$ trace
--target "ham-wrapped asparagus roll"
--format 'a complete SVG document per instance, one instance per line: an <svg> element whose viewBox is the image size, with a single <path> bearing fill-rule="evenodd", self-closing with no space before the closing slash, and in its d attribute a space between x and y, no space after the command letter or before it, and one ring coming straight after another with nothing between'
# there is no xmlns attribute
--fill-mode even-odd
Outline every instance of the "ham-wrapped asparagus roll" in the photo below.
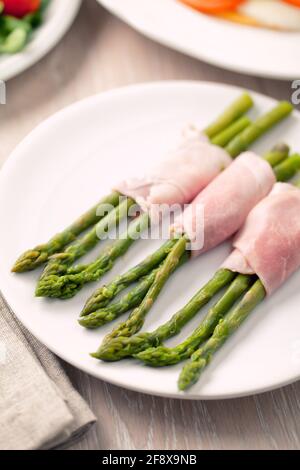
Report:
<svg viewBox="0 0 300 470"><path fill-rule="evenodd" d="M179 204L181 205L190 203L200 191L204 188L222 171L233 161L226 150L218 146L211 143L206 135L195 128L185 136L181 144L172 152L148 174L142 177L124 180L117 184L114 189L136 201L144 211L151 211L151 206L166 204L170 205Z"/></svg>
<svg viewBox="0 0 300 470"><path fill-rule="evenodd" d="M179 233L186 234L191 243L192 256L196 256L216 246L234 234L242 225L251 209L270 192L276 180L274 172L269 163L253 152L245 152L236 159L229 168L212 181L193 201L176 221L173 230Z"/></svg>
<svg viewBox="0 0 300 470"><path fill-rule="evenodd" d="M256 274L261 281L268 295L272 294L278 288L300 267L300 190L290 184L284 183L276 183L270 194L259 203L250 213L243 227L234 239L233 245L235 249L225 262L223 267L242 274Z"/></svg>

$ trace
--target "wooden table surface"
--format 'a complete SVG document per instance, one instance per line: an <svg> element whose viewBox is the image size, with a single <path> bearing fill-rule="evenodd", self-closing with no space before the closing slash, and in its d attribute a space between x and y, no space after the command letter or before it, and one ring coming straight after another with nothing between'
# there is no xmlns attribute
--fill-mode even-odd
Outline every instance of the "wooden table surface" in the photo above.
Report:
<svg viewBox="0 0 300 470"><path fill-rule="evenodd" d="M190 58L148 40L108 13L93 0L85 0L79 15L72 28L58 46L40 62L32 68L7 84L7 105L1 106L0 147L0 163L4 162L8 155L26 134L49 115L71 103L90 95L116 87L139 82L169 79L185 79L219 81L244 87L265 93L279 99L289 99L291 94L291 83L254 78L225 71ZM300 449L300 382L273 392L243 399L212 401L186 401L158 398L124 390L93 378L68 365L64 365L74 384L90 405L98 419L98 423L82 441L72 448L77 449L288 449Z"/></svg>

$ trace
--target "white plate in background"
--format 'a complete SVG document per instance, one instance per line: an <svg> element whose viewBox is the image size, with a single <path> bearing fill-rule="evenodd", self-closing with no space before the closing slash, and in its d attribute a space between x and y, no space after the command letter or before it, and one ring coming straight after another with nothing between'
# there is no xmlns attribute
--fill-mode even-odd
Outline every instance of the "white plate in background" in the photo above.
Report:
<svg viewBox="0 0 300 470"><path fill-rule="evenodd" d="M176 0L97 0L104 6L143 34L165 45L212 64L231 70L252 75L288 80L300 79L300 32L281 32L260 28L256 28L240 25L212 17L198 12Z"/></svg>
<svg viewBox="0 0 300 470"><path fill-rule="evenodd" d="M139 240L101 281L85 287L75 298L67 301L34 298L34 290L40 271L16 275L9 271L17 256L26 249L46 240L105 195L116 181L139 171L159 160L176 142L184 125L189 122L195 122L204 127L240 93L240 89L219 84L191 82L160 82L119 89L86 99L59 112L37 127L13 152L0 173L0 219L2 223L0 233L0 290L21 322L42 342L59 356L80 369L103 380L128 388L151 394L178 398L209 399L236 397L269 390L297 380L300 368L300 337L299 292L300 272L294 276L271 298L258 308L218 353L197 384L187 393L179 393L176 384L182 364L160 370L143 366L134 360L111 363L103 363L90 357L89 352L95 351L104 335L112 328L112 324L95 331L83 329L76 321L85 301L95 288L136 263L162 242ZM225 244L184 266L171 277L147 318L144 329L149 331L167 319L188 301L193 295L213 274L228 253L229 245ZM262 153L284 138L295 150L300 148L300 114L296 112L293 116L273 130L254 147ZM273 99L252 93L256 104L255 114L265 111L276 103ZM167 344L175 344L189 333L201 319L206 308L180 334ZM100 252L100 245L93 252Z"/></svg>
<svg viewBox="0 0 300 470"><path fill-rule="evenodd" d="M9 55L0 55L0 80L7 80L19 74L40 60L44 56L58 43L70 27L74 20L81 4L81 0L51 0L51 1L45 13L43 24L35 30L31 39L24 49L20 53Z"/></svg>

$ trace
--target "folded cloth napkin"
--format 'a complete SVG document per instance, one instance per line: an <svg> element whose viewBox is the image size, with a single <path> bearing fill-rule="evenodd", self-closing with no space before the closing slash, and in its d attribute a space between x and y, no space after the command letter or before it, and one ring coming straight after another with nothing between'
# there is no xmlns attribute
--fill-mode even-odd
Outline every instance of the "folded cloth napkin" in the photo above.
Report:
<svg viewBox="0 0 300 470"><path fill-rule="evenodd" d="M34 338L19 322L0 296L0 450L15 450L48 449L56 447L67 447L80 438L90 427L95 421L95 417L85 402L73 387L56 357Z"/></svg>

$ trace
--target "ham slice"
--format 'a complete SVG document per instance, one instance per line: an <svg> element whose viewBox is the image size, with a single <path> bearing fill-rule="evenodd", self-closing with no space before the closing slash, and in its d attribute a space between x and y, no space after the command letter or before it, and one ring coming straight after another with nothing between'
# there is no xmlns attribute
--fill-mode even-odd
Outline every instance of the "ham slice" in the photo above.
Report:
<svg viewBox="0 0 300 470"><path fill-rule="evenodd" d="M177 204L181 205L187 204L223 170L233 161L225 150L209 143L208 138L196 129L190 128L179 147L168 155L167 159L158 164L149 174L143 177L124 180L117 185L114 189L125 195L134 199L141 207L145 211L150 211L152 205L166 204L170 205Z"/></svg>
<svg viewBox="0 0 300 470"><path fill-rule="evenodd" d="M250 213L243 227L236 236L233 245L235 249L225 262L223 266L228 269L244 274L257 274L264 286L268 295L272 293L284 283L290 275L300 267L300 190L287 183L276 183L271 193L256 206Z"/></svg>
<svg viewBox="0 0 300 470"><path fill-rule="evenodd" d="M270 164L252 152L246 152L241 155L222 173L203 190L177 219L173 227L173 231L186 234L190 241L190 248L192 252L192 256L196 256L216 246L231 236L241 227L252 208L270 192L276 180Z"/></svg>

